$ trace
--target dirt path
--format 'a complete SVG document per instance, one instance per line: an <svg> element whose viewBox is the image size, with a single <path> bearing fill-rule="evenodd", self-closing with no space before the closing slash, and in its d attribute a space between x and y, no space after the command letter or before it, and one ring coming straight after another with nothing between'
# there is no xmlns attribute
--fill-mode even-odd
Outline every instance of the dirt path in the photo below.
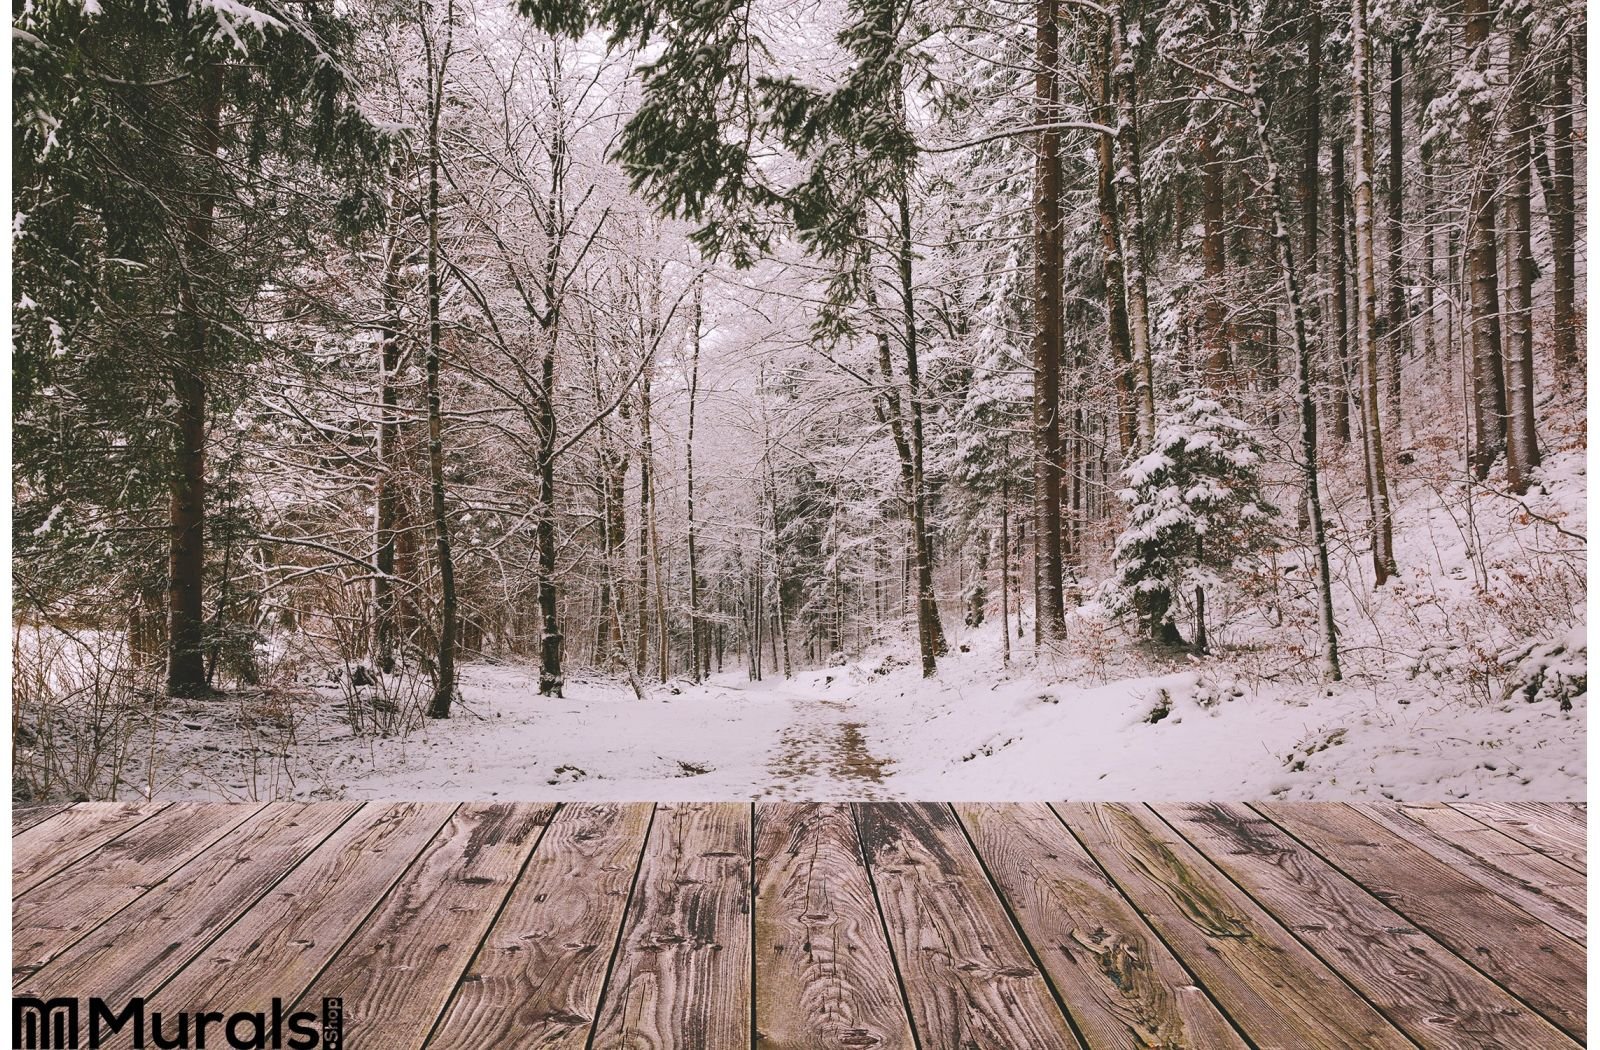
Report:
<svg viewBox="0 0 1600 1050"><path fill-rule="evenodd" d="M849 719L851 706L841 701L792 698L796 717L781 735L776 752L769 758L768 771L772 781L762 795L768 798L819 798L884 799L897 797L897 793L880 789L894 762L871 754L864 731L866 723Z"/></svg>

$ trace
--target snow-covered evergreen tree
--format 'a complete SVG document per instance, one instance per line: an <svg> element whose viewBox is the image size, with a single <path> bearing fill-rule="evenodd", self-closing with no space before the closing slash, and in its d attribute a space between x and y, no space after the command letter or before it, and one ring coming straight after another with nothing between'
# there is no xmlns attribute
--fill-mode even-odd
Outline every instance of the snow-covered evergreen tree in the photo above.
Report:
<svg viewBox="0 0 1600 1050"><path fill-rule="evenodd" d="M1205 594L1241 557L1262 546L1266 525L1276 513L1259 489L1260 448L1250 434L1250 425L1231 413L1221 402L1195 389L1181 392L1157 430L1152 450L1134 461L1123 471L1127 486L1118 495L1130 508L1130 521L1114 545L1115 574L1106 589L1106 604L1115 612L1133 611L1151 637L1166 644L1183 644L1174 615L1179 595L1193 592L1195 600L1195 649L1206 649Z"/></svg>

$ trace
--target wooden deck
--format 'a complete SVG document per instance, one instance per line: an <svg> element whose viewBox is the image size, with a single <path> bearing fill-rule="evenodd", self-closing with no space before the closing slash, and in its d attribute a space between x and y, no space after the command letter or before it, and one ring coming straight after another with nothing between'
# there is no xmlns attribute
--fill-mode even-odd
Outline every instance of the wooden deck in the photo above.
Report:
<svg viewBox="0 0 1600 1050"><path fill-rule="evenodd" d="M14 995L147 998L149 1010L265 1010L274 996L290 1009L342 998L349 1050L556 1048L796 1048L800 1050L1049 1050L1053 1048L1570 1048L1585 1042L1585 808L1574 804L724 804L81 804L19 811L14 822Z"/></svg>

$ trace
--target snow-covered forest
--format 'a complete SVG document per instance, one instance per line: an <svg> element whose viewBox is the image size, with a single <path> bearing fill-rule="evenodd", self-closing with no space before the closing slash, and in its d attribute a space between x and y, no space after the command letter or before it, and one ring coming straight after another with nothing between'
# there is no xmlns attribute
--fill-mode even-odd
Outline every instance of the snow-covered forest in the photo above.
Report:
<svg viewBox="0 0 1600 1050"><path fill-rule="evenodd" d="M1586 701L1585 10L1581 0L307 0L28 0L14 8L13 432L13 797L703 797L1572 797L1583 791Z"/></svg>

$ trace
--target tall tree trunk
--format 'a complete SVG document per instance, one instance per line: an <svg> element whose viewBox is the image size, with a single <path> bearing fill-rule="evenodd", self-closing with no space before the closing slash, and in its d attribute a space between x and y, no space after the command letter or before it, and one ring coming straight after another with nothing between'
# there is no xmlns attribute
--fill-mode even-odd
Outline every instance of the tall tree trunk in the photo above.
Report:
<svg viewBox="0 0 1600 1050"><path fill-rule="evenodd" d="M1009 473L1002 468L1000 503L1001 597L1001 612L1000 631L1002 651L1002 666L1009 666L1011 654L1009 623L1010 619L1010 538ZM1002 463L1009 462L1008 443L1003 443Z"/></svg>
<svg viewBox="0 0 1600 1050"><path fill-rule="evenodd" d="M1034 324L1033 347L1034 383L1033 418L1035 434L1034 457L1038 506L1037 527L1042 530L1043 551L1036 612L1043 637L1058 638L1065 630L1063 586L1062 515L1061 365L1064 359L1060 133L1054 130L1036 133L1034 195ZM1058 14L1055 0L1036 0L1035 121L1042 127L1058 121Z"/></svg>
<svg viewBox="0 0 1600 1050"><path fill-rule="evenodd" d="M398 466L400 420L398 412L397 376L399 367L401 330L399 277L403 252L398 201L391 198L389 232L382 289L382 316L379 353L379 388L380 414L377 445L378 467L375 483L375 547L373 593L373 651L376 668L385 673L394 672L397 622L396 589L396 534L400 510Z"/></svg>
<svg viewBox="0 0 1600 1050"><path fill-rule="evenodd" d="M1316 405L1311 386L1312 360L1288 220L1287 189L1270 140L1267 108L1256 85L1252 82L1250 95L1255 118L1256 136L1266 164L1270 198L1272 233L1281 277L1284 285L1288 325L1293 342L1296 364L1296 396L1298 411L1301 465L1307 523L1311 537L1316 574L1319 627L1323 642L1322 671L1325 678L1336 681L1341 677L1336 624L1334 619L1328 547L1319 488ZM1204 645L1203 592L1197 591L1197 645Z"/></svg>
<svg viewBox="0 0 1600 1050"><path fill-rule="evenodd" d="M1386 223L1387 290L1388 296L1385 327L1387 424L1398 441L1402 415L1402 371L1408 339L1407 306L1404 283L1403 170L1404 146L1403 123L1403 58L1400 42L1392 41L1389 49Z"/></svg>
<svg viewBox="0 0 1600 1050"><path fill-rule="evenodd" d="M1424 268L1422 288L1424 302L1422 322L1425 372L1430 375L1438 360L1436 323L1437 311L1437 251L1436 238L1437 214L1433 181L1436 176L1432 143L1424 143L1420 149L1424 256Z"/></svg>
<svg viewBox="0 0 1600 1050"><path fill-rule="evenodd" d="M1371 62L1366 0L1352 0L1351 40L1352 46L1352 91L1356 170L1354 183L1357 313L1357 340L1364 366L1362 380L1367 473L1372 493L1372 551L1376 585L1382 586L1395 571L1391 515L1379 398L1379 352L1377 326L1376 254L1374 232L1373 153L1371 138Z"/></svg>
<svg viewBox="0 0 1600 1050"><path fill-rule="evenodd" d="M1541 460L1535 431L1532 286L1534 266L1531 236L1531 184L1530 169L1532 140L1531 71L1525 67L1529 52L1528 27L1520 12L1511 31L1510 67L1513 80L1506 120L1507 138L1505 186L1507 227L1505 232L1507 259L1505 318L1508 425L1507 458L1509 487L1516 493L1525 492Z"/></svg>
<svg viewBox="0 0 1600 1050"><path fill-rule="evenodd" d="M1574 111L1579 99L1574 73L1573 49L1578 36L1574 35L1561 42L1554 75L1554 114L1551 132L1551 191L1546 207L1553 255L1553 322L1555 341L1555 365L1560 370L1566 371L1582 366L1578 340L1579 315L1575 304L1576 216L1574 165ZM1582 34L1581 24L1574 33Z"/></svg>
<svg viewBox="0 0 1600 1050"><path fill-rule="evenodd" d="M1122 453L1129 456L1137 440L1137 413L1135 405L1131 340L1127 310L1125 269L1122 255L1120 222L1115 177L1115 136L1102 134L1096 137L1097 161L1097 190L1107 316L1107 335L1117 394L1117 429ZM1105 125L1112 125L1114 106L1111 78L1113 48L1109 25L1103 32L1103 60L1097 73L1099 118Z"/></svg>
<svg viewBox="0 0 1600 1050"><path fill-rule="evenodd" d="M1333 433L1338 442L1348 443L1352 437L1351 401L1353 392L1349 316L1349 288L1350 262L1347 250L1348 219L1346 205L1347 190L1345 167L1345 149L1342 140L1336 136L1331 143L1331 235L1333 254L1330 295L1332 326L1336 352L1332 366L1335 373L1332 383Z"/></svg>
<svg viewBox="0 0 1600 1050"><path fill-rule="evenodd" d="M205 564L207 375L209 367L210 325L191 272L181 278L179 293L180 356L172 376L176 412L169 526L168 650L167 689L172 696L193 697L206 693L204 618L204 576ZM184 249L190 271L201 274L210 264L215 226L216 170L221 148L222 69L210 63L201 72L194 139L199 173L185 226Z"/></svg>
<svg viewBox="0 0 1600 1050"><path fill-rule="evenodd" d="M1493 462L1505 451L1506 410L1499 311L1495 199L1497 189L1492 173L1499 168L1493 157L1491 101L1484 90L1469 98L1466 143L1468 161L1473 185L1467 235L1467 265L1471 296L1471 329L1475 445L1472 458L1472 470L1479 479L1486 477ZM1470 67L1481 76L1486 76L1491 62L1490 32L1495 18L1491 0L1464 0L1464 38Z"/></svg>
<svg viewBox="0 0 1600 1050"><path fill-rule="evenodd" d="M685 449L686 467L687 542L690 618L691 679L698 684L704 676L702 668L709 669L701 619L701 585L699 575L694 456L696 411L698 398L701 333L703 318L701 278L695 279L693 323L691 338L691 364Z"/></svg>
<svg viewBox="0 0 1600 1050"><path fill-rule="evenodd" d="M904 322L904 344L911 423L910 431L913 485L912 498L913 527L915 535L919 636L924 677L936 674L936 658L944 655L947 649L934 589L934 557L931 526L929 521L924 463L924 415L913 282L913 250L908 183L903 180L899 188L898 210L899 238L898 263Z"/></svg>
<svg viewBox="0 0 1600 1050"><path fill-rule="evenodd" d="M1142 453L1152 446L1155 433L1155 412L1147 281L1144 242L1144 217L1141 166L1137 121L1138 94L1137 89L1136 50L1125 21L1124 0L1116 0L1110 7L1113 41L1112 77L1117 105L1116 136L1120 165L1116 179L1123 208L1122 223L1123 247L1135 395L1137 449Z"/></svg>
<svg viewBox="0 0 1600 1050"><path fill-rule="evenodd" d="M1220 391L1228 384L1230 367L1224 305L1226 260L1225 243L1225 188L1224 171L1212 140L1213 128L1202 128L1199 132L1199 150L1202 221L1201 255L1204 278L1202 329L1201 336L1203 351L1205 385L1213 391Z"/></svg>
<svg viewBox="0 0 1600 1050"><path fill-rule="evenodd" d="M427 236L428 339L425 364L428 429L428 451L431 503L441 590L435 690L426 714L431 718L448 718L455 693L455 663L458 623L458 610L443 468L442 415L440 384L440 362L442 350L441 299L439 247L441 155L440 148L440 120L444 97L445 70L450 56L454 9L453 0L447 8L445 44L436 61L431 34L425 28L430 95L428 137L429 166Z"/></svg>
<svg viewBox="0 0 1600 1050"><path fill-rule="evenodd" d="M1314 350L1323 342L1320 305L1322 300L1319 290L1320 254L1320 160L1322 145L1322 98L1321 69L1323 58L1323 29L1321 0L1315 0L1309 7L1306 17L1307 63L1305 72L1304 135L1298 187L1302 226L1302 236L1300 253L1302 305L1308 335Z"/></svg>
<svg viewBox="0 0 1600 1050"><path fill-rule="evenodd" d="M640 676L648 672L650 640L650 542L653 523L653 453L650 417L652 412L651 393L655 337L654 322L656 303L646 307L641 298L641 307L651 311L651 319L644 327L641 351L652 360L644 366L639 378L640 488L636 567L637 578L635 640L635 665Z"/></svg>

